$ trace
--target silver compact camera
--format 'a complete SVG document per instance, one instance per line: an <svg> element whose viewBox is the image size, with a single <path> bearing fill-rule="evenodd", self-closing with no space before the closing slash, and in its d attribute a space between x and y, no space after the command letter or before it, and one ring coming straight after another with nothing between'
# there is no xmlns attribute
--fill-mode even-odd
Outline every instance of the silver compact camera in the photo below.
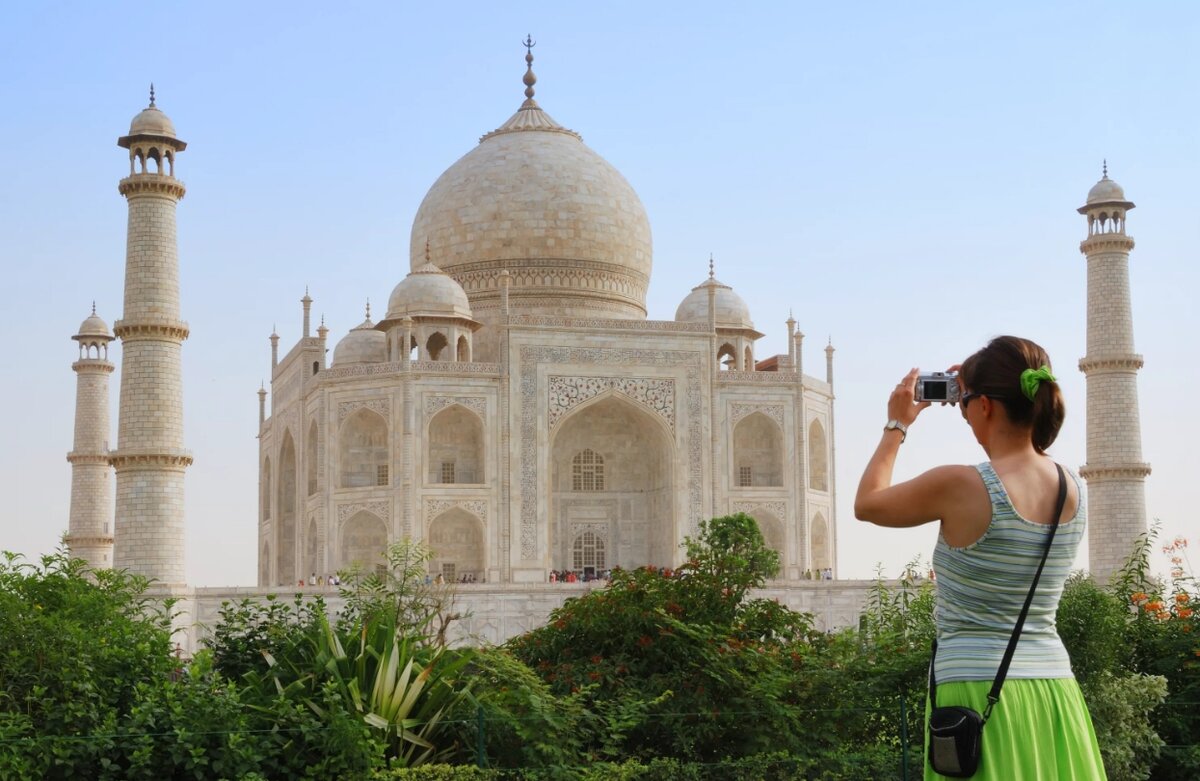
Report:
<svg viewBox="0 0 1200 781"><path fill-rule="evenodd" d="M956 372L929 372L919 374L916 382L915 393L915 401L920 402L932 402L955 403L959 401L961 394Z"/></svg>

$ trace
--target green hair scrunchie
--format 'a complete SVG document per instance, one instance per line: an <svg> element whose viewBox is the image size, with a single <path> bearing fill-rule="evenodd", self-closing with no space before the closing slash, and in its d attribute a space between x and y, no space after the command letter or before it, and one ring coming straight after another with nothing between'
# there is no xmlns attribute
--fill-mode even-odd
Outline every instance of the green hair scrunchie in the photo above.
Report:
<svg viewBox="0 0 1200 781"><path fill-rule="evenodd" d="M1021 373L1020 380L1021 388L1024 394L1031 402L1034 401L1035 397L1040 386L1043 381L1055 382L1057 380L1050 371L1049 366L1044 365L1037 369L1026 369Z"/></svg>

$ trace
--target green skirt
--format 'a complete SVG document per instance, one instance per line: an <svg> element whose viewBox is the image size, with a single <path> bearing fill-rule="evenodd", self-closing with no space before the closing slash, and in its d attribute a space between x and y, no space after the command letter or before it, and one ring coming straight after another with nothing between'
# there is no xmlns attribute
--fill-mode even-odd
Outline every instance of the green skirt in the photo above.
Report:
<svg viewBox="0 0 1200 781"><path fill-rule="evenodd" d="M972 778L978 781L1102 781L1106 776L1091 719L1077 682L1072 678L1054 679L1010 679L1005 681L1000 699L983 730L980 769ZM987 694L992 687L992 681L939 682L937 693L938 706L958 705L970 707L981 713L985 710ZM925 730L925 781L936 781L949 778L933 771L928 762L928 729ZM926 700L926 723L930 705Z"/></svg>

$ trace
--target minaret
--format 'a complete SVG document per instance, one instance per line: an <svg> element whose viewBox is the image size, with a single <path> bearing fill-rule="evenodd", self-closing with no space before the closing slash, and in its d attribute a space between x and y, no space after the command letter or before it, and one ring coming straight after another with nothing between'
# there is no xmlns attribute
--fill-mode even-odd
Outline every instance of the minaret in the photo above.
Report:
<svg viewBox="0 0 1200 781"><path fill-rule="evenodd" d="M1089 191L1086 204L1077 210L1088 217L1088 234L1079 247L1087 259L1087 355L1078 363L1087 380L1087 463L1079 471L1089 484L1089 570L1102 583L1120 568L1133 550L1134 540L1147 530L1143 483L1151 468L1142 459L1137 383L1137 373L1144 361L1134 350L1128 262L1135 241L1126 234L1126 215L1135 205L1126 200L1123 189L1108 177L1106 163L1101 180Z"/></svg>
<svg viewBox="0 0 1200 781"><path fill-rule="evenodd" d="M72 480L68 534L65 541L71 556L85 560L91 570L112 567L113 544L112 515L113 509L108 444L110 430L109 409L109 376L116 367L108 360L107 347L114 338L107 325L97 314L93 303L91 315L83 321L77 334L71 338L79 343L79 359L71 366L77 374L77 388L73 450L66 456L72 467Z"/></svg>
<svg viewBox="0 0 1200 781"><path fill-rule="evenodd" d="M128 135L118 139L118 145L129 150L130 175L120 181L119 191L128 201L127 247L123 318L114 324L114 332L122 341L121 382L117 449L109 455L116 472L116 497L114 566L153 579L162 586L184 585L184 471L192 462L191 454L183 448L183 417L180 349L189 332L179 313L179 276L175 211L186 189L174 175L175 156L187 146L176 137L172 121L155 106L152 86L149 106L133 119Z"/></svg>

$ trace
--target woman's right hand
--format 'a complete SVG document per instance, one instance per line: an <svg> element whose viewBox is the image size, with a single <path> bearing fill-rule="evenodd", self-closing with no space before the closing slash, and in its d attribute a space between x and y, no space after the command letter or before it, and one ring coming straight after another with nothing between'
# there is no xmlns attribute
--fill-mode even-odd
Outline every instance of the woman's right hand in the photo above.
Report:
<svg viewBox="0 0 1200 781"><path fill-rule="evenodd" d="M915 403L915 388L919 372L919 368L913 368L904 377L891 393L888 402L888 418L896 420L907 427L912 424L920 413L932 403L927 401Z"/></svg>

